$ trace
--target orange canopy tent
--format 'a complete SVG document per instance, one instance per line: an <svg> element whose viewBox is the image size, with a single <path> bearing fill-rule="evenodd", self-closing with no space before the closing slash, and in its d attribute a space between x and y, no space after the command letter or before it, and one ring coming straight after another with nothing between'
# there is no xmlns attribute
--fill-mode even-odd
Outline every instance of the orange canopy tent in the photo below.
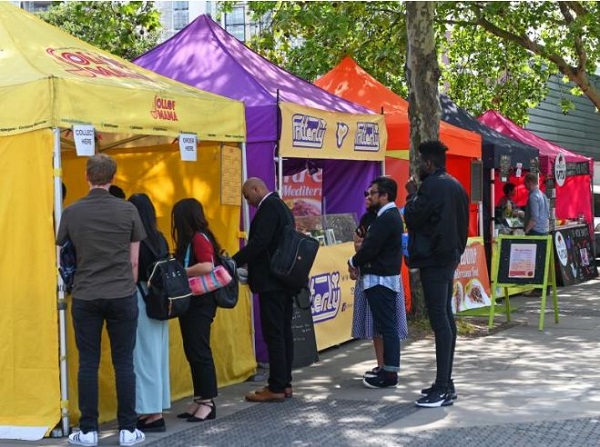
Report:
<svg viewBox="0 0 600 447"><path fill-rule="evenodd" d="M336 95L384 114L388 136L386 159L386 173L394 178L402 188L409 176L408 152L410 145L410 125L408 115L408 102L380 83L362 68L350 57L345 57L339 64L315 82L316 85ZM442 121L440 125L440 139L448 147L447 162L447 171L457 178L471 196L471 160L481 160L481 136L477 133L465 130ZM477 206L472 204L469 235L475 237L478 233ZM399 194L397 205L402 206L405 200L403 194Z"/></svg>
<svg viewBox="0 0 600 447"><path fill-rule="evenodd" d="M396 180L400 188L407 182L409 175L410 124L408 116L408 102L396 94L379 82L363 69L350 57L345 57L339 64L323 76L315 81L315 85L338 96L364 106L374 111L384 114L388 137L385 165L386 173ZM444 122L440 122L440 140L448 147L447 160L447 169L465 188L471 197L471 161L481 159L481 135L468 131ZM470 221L469 236L478 236L478 206L472 203L470 211ZM405 290L407 310L410 310L409 278L407 268L403 265L402 273ZM400 189L396 202L398 206L404 206L405 198Z"/></svg>

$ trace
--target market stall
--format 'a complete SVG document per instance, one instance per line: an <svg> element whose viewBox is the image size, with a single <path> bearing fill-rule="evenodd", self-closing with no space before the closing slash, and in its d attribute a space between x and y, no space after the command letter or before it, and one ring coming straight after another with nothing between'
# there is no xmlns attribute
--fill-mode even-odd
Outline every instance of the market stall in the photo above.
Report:
<svg viewBox="0 0 600 447"><path fill-rule="evenodd" d="M357 215L363 212L363 192L371 180L381 173L387 135L382 117L363 107L337 97L277 67L251 50L225 31L209 17L202 15L170 39L134 61L139 65L192 86L243 101L246 107L247 135L247 177L261 177L271 189L282 190L284 175L290 175L306 169L322 169L322 215L317 228L303 230L327 232L334 229L334 241L343 243L321 247L312 274L311 282L314 304L312 309L318 349L322 349L350 339L352 297L345 259L339 251L349 244ZM268 359L260 328L258 313L255 309L256 350L257 358L262 363ZM247 227L251 213L247 212L243 218Z"/></svg>
<svg viewBox="0 0 600 447"><path fill-rule="evenodd" d="M568 285L584 281L597 276L593 246L593 203L592 198L593 160L567 150L537 136L533 133L520 127L496 111L490 110L481 115L477 120L505 135L539 149L541 189L550 197L551 207L550 229L554 236L555 257L559 284ZM512 179L520 191L519 204L525 205L528 197L520 179ZM496 188L502 187L497 184Z"/></svg>
<svg viewBox="0 0 600 447"><path fill-rule="evenodd" d="M229 230L239 221L240 205L224 205L220 202L222 157L228 154L241 161L240 143L246 138L243 103L191 88L150 72L74 38L13 5L0 2L0 40L2 44L0 71L0 124L0 149L3 215L0 228L5 237L0 265L3 307L0 323L3 329L3 348L0 352L0 396L0 438L33 440L49 434L58 423L57 433L67 435L71 423L78 419L76 376L78 361L68 309L71 299L66 297L57 273L57 251L54 234L62 212L62 181L67 185L67 204L85 195L85 157L78 157L84 144L92 153L102 151L115 156L119 167L117 181L129 192L148 192L157 207L161 230L169 235L168 214L173 203L180 198L193 195L203 200L223 245L231 249L237 241L237 233ZM217 317L215 333L227 332L227 337L215 337L214 349L220 385L244 380L255 371L256 364L248 338L251 328L249 300L242 300L235 310ZM108 339L104 337L100 374L100 422L115 419L116 400ZM173 399L192 394L188 368L183 366L183 351L178 329L175 322L171 327L171 383ZM183 132L190 132L203 142L196 147L198 161L182 163L178 145L171 144ZM89 137L75 146L72 135L82 129L84 125Z"/></svg>
<svg viewBox="0 0 600 447"><path fill-rule="evenodd" d="M410 175L409 169L410 123L408 116L408 102L383 85L369 74L350 57L345 57L340 63L313 83L318 86L338 96L365 106L374 111L384 113L388 136L385 163L385 172L397 181L399 188L399 192L396 203L400 208L404 205L406 198L404 187ZM474 164L481 160L481 138L479 134L442 122L440 122L440 140L448 146L447 161L448 172L457 178L468 192L469 197L473 198L472 183ZM480 204L477 199L471 201L469 235L476 236L480 233L480 225L479 212ZM404 262L402 272L407 310L411 309L408 267Z"/></svg>
<svg viewBox="0 0 600 447"><path fill-rule="evenodd" d="M523 177L527 171L537 171L539 167L539 150L533 147L503 135L473 118L469 113L455 104L445 95L441 95L440 100L442 111L442 119L447 122L456 126L476 132L482 136L482 156L484 177L483 198L483 215L484 231L483 235L489 272L491 259L491 245L493 221L494 216L496 183L503 184L508 181L511 175L517 178Z"/></svg>

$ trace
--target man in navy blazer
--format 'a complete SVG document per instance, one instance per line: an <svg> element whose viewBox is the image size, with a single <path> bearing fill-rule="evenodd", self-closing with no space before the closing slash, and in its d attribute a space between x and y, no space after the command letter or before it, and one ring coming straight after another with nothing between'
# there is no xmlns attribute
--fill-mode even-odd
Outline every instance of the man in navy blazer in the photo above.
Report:
<svg viewBox="0 0 600 447"><path fill-rule="evenodd" d="M261 390L245 395L246 400L254 402L276 402L292 396L293 335L292 330L293 296L298 291L289 289L270 272L270 254L275 252L286 224L295 225L292 213L276 192L269 191L264 182L258 178L250 178L243 184L242 193L249 204L258 209L251 223L247 244L233 256L238 266L247 265L249 286L253 292L259 295L261 325L269 356L269 374L268 385Z"/></svg>
<svg viewBox="0 0 600 447"><path fill-rule="evenodd" d="M398 374L400 363L400 342L397 328L398 324L397 294L401 288L400 273L402 258L402 245L403 223L398 209L394 201L397 195L397 183L389 177L379 177L372 182L365 194L372 209L377 210L377 217L368 229L360 248L348 262L350 275L356 276L359 268L364 282L364 291L371 310L376 331L382 335L384 354L384 364L374 377L363 377L363 384L370 388L380 388L395 387L398 382Z"/></svg>

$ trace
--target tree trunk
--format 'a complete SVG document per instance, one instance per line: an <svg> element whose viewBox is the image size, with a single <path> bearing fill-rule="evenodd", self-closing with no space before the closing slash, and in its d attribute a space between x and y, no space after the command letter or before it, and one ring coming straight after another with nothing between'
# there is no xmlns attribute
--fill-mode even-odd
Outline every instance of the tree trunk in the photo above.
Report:
<svg viewBox="0 0 600 447"><path fill-rule="evenodd" d="M438 89L438 83L440 76L440 72L438 64L434 25L435 2L409 1L406 4L407 42L407 59L406 73L409 90L410 148L410 169L411 175L417 178L419 159L417 149L421 142L439 139L439 125L441 114ZM411 269L411 291L414 317L419 317L425 314L425 310L422 287L417 269Z"/></svg>

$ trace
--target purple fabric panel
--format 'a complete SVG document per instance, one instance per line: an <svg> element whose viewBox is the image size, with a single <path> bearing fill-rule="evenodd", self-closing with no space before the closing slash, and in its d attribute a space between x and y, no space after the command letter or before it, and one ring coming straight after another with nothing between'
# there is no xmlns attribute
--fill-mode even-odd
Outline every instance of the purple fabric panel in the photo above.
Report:
<svg viewBox="0 0 600 447"><path fill-rule="evenodd" d="M372 180L381 175L381 162L334 160L329 160L324 162L323 173L323 195L326 200L326 214L347 213L355 213L357 218L363 214L365 209L364 192L367 188Z"/></svg>
<svg viewBox="0 0 600 447"><path fill-rule="evenodd" d="M203 90L243 101L249 106L272 104L276 103L275 99L271 93L266 91L228 52L226 47L230 42L220 40L220 35L214 34L215 29L225 33L216 23L204 16L200 16L177 34L160 45L134 60L136 64L168 77ZM234 41L238 42L235 38L231 37Z"/></svg>
<svg viewBox="0 0 600 447"><path fill-rule="evenodd" d="M366 108L338 97L291 74L254 52L224 30L208 16L202 15L173 37L135 60L136 64L200 89L243 101L248 106L275 104L278 90L282 101L328 110L352 113L375 113Z"/></svg>

